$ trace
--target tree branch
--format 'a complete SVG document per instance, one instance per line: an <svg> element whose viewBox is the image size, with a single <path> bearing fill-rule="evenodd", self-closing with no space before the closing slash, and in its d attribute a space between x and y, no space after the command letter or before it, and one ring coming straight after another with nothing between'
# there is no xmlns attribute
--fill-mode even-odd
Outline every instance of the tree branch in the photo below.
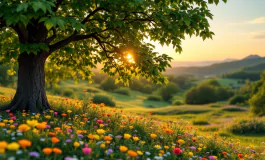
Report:
<svg viewBox="0 0 265 160"><path fill-rule="evenodd" d="M55 51L65 46L74 41L77 41L87 39L94 37L94 35L96 35L95 31L94 33L92 33L85 35L78 35L75 33L70 36L69 37L54 44L49 46L50 49L49 54L50 54Z"/></svg>
<svg viewBox="0 0 265 160"><path fill-rule="evenodd" d="M97 12L101 10L105 10L104 9L103 7L99 7L97 8L93 11L87 15L81 23L84 24L87 22L88 22L89 18L95 14Z"/></svg>
<svg viewBox="0 0 265 160"><path fill-rule="evenodd" d="M4 20L0 19L0 30L5 27L6 27L6 22Z"/></svg>

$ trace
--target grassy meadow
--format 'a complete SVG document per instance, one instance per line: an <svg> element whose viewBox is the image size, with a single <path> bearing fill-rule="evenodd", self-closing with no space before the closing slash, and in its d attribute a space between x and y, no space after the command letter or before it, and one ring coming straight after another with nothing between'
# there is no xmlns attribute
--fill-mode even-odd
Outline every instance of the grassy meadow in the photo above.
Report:
<svg viewBox="0 0 265 160"><path fill-rule="evenodd" d="M46 143L54 137L65 140L72 137L73 148L76 154L71 154L70 149L65 146L70 145L61 142L47 146L48 150L57 146L58 154L52 150L51 154L46 154L41 147L31 146L36 149L39 157L45 157L54 156L61 160L67 155L72 158L81 156L86 159L93 159L92 157L115 159L119 158L126 159L144 159L149 158L154 159L158 159L162 157L165 159L230 159L262 159L265 147L265 136L261 133L239 133L231 129L237 126L242 119L251 121L255 119L263 124L265 120L258 118L253 118L249 111L249 106L243 105L242 106L230 105L225 101L204 105L188 105L186 104L176 105L163 101L158 101L146 100L149 95L136 91L130 90L130 95L125 95L101 90L98 84L90 84L82 80L77 84L72 81L63 81L56 90L65 89L69 91L60 93L68 95L66 96L53 94L57 91L48 90L48 98L51 103L56 109L61 110L68 116L65 117L55 116L53 112L45 114L38 119L25 113L15 115L17 119L22 118L25 124L29 120L36 120L38 123L45 122L54 128L39 130L31 128L29 132L25 133L25 138L31 139L32 143L40 140L30 137L30 132L36 132L40 139L44 138ZM90 104L89 99L98 94L110 96L116 104L116 107L100 107L101 105ZM0 87L1 103L9 100L16 91L12 88ZM237 80L219 79L220 83L227 86L236 85ZM64 130L64 126L70 123L73 124L67 128L75 130L77 135L70 134L62 135L64 132L68 133L67 129ZM174 95L173 99L183 101L185 90ZM13 125L7 120L4 126L13 128ZM109 121L114 123L97 123L97 120ZM15 129L20 125L19 121L15 128L7 131L16 133ZM88 138L84 139L78 137L79 133ZM7 150L5 156L11 155L12 151ZM9 119L3 113L1 119ZM86 154L84 150L90 151L90 149L94 152ZM135 117L139 118L143 121L134 121ZM133 128L137 128L137 131L141 130L141 132L135 133ZM12 138L9 134L5 134L4 137ZM98 128L105 132L100 134ZM84 146L83 153L79 147ZM88 118L83 121L82 115ZM85 123L88 122L92 123L87 126ZM123 137L120 141L117 136ZM130 138L125 139L125 134ZM154 133L156 138L151 138ZM259 122L253 122L255 126ZM97 136L98 134L99 138L90 138ZM31 153L20 153L24 155ZM60 152L64 152L62 156ZM46 146L41 144L42 147Z"/></svg>

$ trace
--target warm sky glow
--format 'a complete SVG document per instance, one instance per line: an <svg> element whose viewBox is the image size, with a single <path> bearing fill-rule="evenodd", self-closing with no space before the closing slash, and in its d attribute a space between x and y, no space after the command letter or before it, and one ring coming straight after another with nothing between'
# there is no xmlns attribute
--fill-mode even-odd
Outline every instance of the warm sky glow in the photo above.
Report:
<svg viewBox="0 0 265 160"><path fill-rule="evenodd" d="M169 55L174 58L174 61L200 61L217 60L221 60L229 58L233 58L238 59L243 58L251 54L257 54L261 56L265 56L265 12L264 8L265 4L265 0L229 0L225 5L222 1L218 6L212 5L209 7L211 11L214 16L213 20L210 20L211 29L215 34L213 40L209 39L204 41L200 38L194 37L191 38L187 36L186 40L184 40L182 44L183 50L181 54L175 52L172 46L165 46L163 47L157 43L155 43L156 47L156 51L160 53L165 53Z"/></svg>
<svg viewBox="0 0 265 160"><path fill-rule="evenodd" d="M126 57L128 62L130 63L134 63L134 61L133 57L129 52Z"/></svg>

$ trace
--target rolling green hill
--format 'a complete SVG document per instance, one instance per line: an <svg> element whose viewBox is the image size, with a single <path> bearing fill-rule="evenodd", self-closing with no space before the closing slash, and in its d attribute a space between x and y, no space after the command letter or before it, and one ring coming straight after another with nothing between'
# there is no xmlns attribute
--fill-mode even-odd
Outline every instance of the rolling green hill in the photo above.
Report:
<svg viewBox="0 0 265 160"><path fill-rule="evenodd" d="M256 68L261 68L265 66L265 57L253 56L249 56L245 58L244 59L230 62L219 63L213 64L209 66L199 67L177 67L168 69L165 73L167 75L171 74L174 75L182 75L186 74L193 75L199 77L208 77L225 74L225 73L229 73L240 70L241 69L244 67L248 67L257 65L256 67L252 68L252 69ZM251 70L251 69L250 67L249 70Z"/></svg>

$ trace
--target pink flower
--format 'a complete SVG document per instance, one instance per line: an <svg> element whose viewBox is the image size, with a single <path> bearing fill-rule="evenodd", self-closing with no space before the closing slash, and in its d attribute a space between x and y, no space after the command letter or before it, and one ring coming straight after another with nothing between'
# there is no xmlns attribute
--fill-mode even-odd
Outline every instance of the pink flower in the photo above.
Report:
<svg viewBox="0 0 265 160"><path fill-rule="evenodd" d="M9 111L11 110L6 110L7 113L11 112Z"/></svg>
<svg viewBox="0 0 265 160"><path fill-rule="evenodd" d="M92 148L86 148L88 147L82 149L82 150L85 155L87 155L91 154L92 150Z"/></svg>
<svg viewBox="0 0 265 160"><path fill-rule="evenodd" d="M16 120L16 116L13 116L9 119L13 120Z"/></svg>
<svg viewBox="0 0 265 160"><path fill-rule="evenodd" d="M58 113L59 112L54 112L54 116L55 114L57 117Z"/></svg>
<svg viewBox="0 0 265 160"><path fill-rule="evenodd" d="M97 120L98 125L99 124L102 124L103 122L103 120L99 119L101 120Z"/></svg>
<svg viewBox="0 0 265 160"><path fill-rule="evenodd" d="M174 154L178 155L182 153L182 150L179 148L174 148L173 151Z"/></svg>

